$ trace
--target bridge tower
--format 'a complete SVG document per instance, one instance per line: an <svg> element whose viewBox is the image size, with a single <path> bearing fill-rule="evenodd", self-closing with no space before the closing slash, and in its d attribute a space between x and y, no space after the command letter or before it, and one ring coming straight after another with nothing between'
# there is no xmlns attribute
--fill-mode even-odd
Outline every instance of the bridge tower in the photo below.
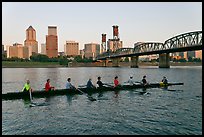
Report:
<svg viewBox="0 0 204 137"><path fill-rule="evenodd" d="M101 49L101 53L106 52L106 34L102 34L102 38Z"/></svg>

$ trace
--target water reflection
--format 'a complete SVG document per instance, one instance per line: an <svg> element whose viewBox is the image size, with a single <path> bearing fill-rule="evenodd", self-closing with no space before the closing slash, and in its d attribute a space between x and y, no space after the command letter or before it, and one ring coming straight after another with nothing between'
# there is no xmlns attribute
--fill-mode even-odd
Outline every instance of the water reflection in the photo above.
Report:
<svg viewBox="0 0 204 137"><path fill-rule="evenodd" d="M66 95L67 101L70 107L72 104L73 95Z"/></svg>
<svg viewBox="0 0 204 137"><path fill-rule="evenodd" d="M119 94L119 90L115 90L114 93L114 97L117 98L118 98Z"/></svg>
<svg viewBox="0 0 204 137"><path fill-rule="evenodd" d="M32 101L28 98L24 98L22 99L25 106L28 106L31 102Z"/></svg>

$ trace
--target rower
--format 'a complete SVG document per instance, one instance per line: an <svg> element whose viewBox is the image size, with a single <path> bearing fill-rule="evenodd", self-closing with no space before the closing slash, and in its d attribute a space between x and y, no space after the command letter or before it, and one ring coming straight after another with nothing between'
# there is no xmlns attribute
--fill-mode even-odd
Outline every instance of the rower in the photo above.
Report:
<svg viewBox="0 0 204 137"><path fill-rule="evenodd" d="M146 75L144 75L142 81L142 83L144 86L148 84L146 80Z"/></svg>
<svg viewBox="0 0 204 137"><path fill-rule="evenodd" d="M32 93L32 89L30 85L30 81L28 79L24 86L22 90L23 92L27 92L31 91Z"/></svg>
<svg viewBox="0 0 204 137"><path fill-rule="evenodd" d="M130 79L128 81L129 85L133 86L134 85L133 76L130 76Z"/></svg>
<svg viewBox="0 0 204 137"><path fill-rule="evenodd" d="M163 78L161 82L160 83L159 82L160 86L165 87L163 86L167 86L168 82L167 78L164 76L163 77Z"/></svg>
<svg viewBox="0 0 204 137"><path fill-rule="evenodd" d="M50 79L47 79L47 83L45 85L45 91L47 92L52 90L56 90L54 89L56 88L50 85Z"/></svg>
<svg viewBox="0 0 204 137"><path fill-rule="evenodd" d="M99 88L102 88L104 84L101 82L101 77L99 75L97 83Z"/></svg>
<svg viewBox="0 0 204 137"><path fill-rule="evenodd" d="M164 84L168 84L168 81L166 77L164 76L163 75L162 83Z"/></svg>
<svg viewBox="0 0 204 137"><path fill-rule="evenodd" d="M93 86L91 79L92 80L90 77L87 83L87 88L95 88L94 84Z"/></svg>
<svg viewBox="0 0 204 137"><path fill-rule="evenodd" d="M120 86L118 79L118 76L116 76L114 80L114 87L116 87Z"/></svg>
<svg viewBox="0 0 204 137"><path fill-rule="evenodd" d="M71 83L71 78L68 78L66 84L66 89L76 89Z"/></svg>

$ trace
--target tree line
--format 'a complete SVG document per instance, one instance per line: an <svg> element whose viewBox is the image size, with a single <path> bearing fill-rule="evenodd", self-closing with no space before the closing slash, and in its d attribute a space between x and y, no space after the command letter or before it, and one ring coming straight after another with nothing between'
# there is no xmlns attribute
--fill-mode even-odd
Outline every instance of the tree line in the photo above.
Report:
<svg viewBox="0 0 204 137"><path fill-rule="evenodd" d="M59 62L60 65L66 65L70 62L81 62L86 63L91 62L94 60L91 58L83 58L79 55L80 56L73 56L75 57L69 56L61 56L50 58L46 55L42 54L37 54L30 56L30 59L26 58L26 59L15 57L7 58L5 54L2 54L2 61L8 61L23 62L29 62L27 61L32 62Z"/></svg>
<svg viewBox="0 0 204 137"><path fill-rule="evenodd" d="M75 62L84 63L93 62L93 59L91 58L82 58L82 56L78 55L80 56L73 56L75 57L69 56L61 56L50 58L46 55L42 54L37 54L30 56L30 59L26 59L15 57L7 58L5 54L2 54L2 61L8 61L25 62L31 61L36 62L59 62L60 65L66 65L70 62ZM188 57L188 60L187 60L184 58L177 59L175 58L170 58L170 61L177 62L199 62L203 61L199 58L196 58ZM154 59L149 62L159 62L159 58L155 59ZM129 62L130 61L128 57L127 57L123 60L125 62Z"/></svg>

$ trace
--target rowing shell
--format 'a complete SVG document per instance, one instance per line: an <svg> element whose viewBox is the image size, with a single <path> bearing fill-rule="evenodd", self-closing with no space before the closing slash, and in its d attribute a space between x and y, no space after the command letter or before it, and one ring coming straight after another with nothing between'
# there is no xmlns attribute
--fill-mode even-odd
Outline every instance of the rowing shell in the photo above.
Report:
<svg viewBox="0 0 204 137"><path fill-rule="evenodd" d="M157 88L165 86L179 85L183 85L185 83L169 83L165 85L161 85L160 83L150 83L152 84L145 85L145 86L141 84L136 84L132 86L130 85L122 85L118 87L114 88L113 86L98 88L93 89L83 88L78 88L80 89L78 90L67 89L58 89L51 91L47 92L43 90L37 91L33 91L32 93L32 97L37 98L41 98L53 96L64 95L69 95L82 94L82 92L78 91L80 90L84 92L85 93L90 94L102 92L107 91L124 90L132 89L145 88ZM29 92L9 92L11 93L2 94L2 100L6 100L23 99L30 99Z"/></svg>

